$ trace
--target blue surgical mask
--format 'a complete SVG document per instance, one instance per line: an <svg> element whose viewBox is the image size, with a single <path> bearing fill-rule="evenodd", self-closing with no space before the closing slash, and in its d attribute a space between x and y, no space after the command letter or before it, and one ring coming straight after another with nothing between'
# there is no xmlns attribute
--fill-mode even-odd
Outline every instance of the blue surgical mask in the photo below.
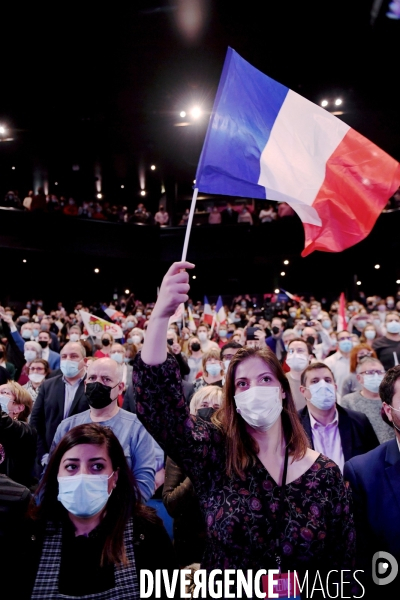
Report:
<svg viewBox="0 0 400 600"><path fill-rule="evenodd" d="M220 374L221 370L221 365L219 364L211 363L207 363L206 366L206 370L208 374L212 377L218 376Z"/></svg>
<svg viewBox="0 0 400 600"><path fill-rule="evenodd" d="M387 323L386 328L388 332L392 334L396 334L400 333L400 322L398 321L391 321Z"/></svg>
<svg viewBox="0 0 400 600"><path fill-rule="evenodd" d="M37 358L37 352L33 350L25 350L24 355L25 359L27 362L31 362L35 359Z"/></svg>
<svg viewBox="0 0 400 600"><path fill-rule="evenodd" d="M77 376L80 370L79 366L79 362L71 360L61 360L60 363L60 368L64 376L67 377L71 378Z"/></svg>
<svg viewBox="0 0 400 600"><path fill-rule="evenodd" d="M322 327L326 329L330 329L331 325L331 321L329 319L326 319L322 320Z"/></svg>
<svg viewBox="0 0 400 600"><path fill-rule="evenodd" d="M351 351L353 347L353 344L351 340L340 340L338 343L339 350L345 353L347 353Z"/></svg>
<svg viewBox="0 0 400 600"><path fill-rule="evenodd" d="M129 344L133 344L133 340L131 336L130 338L127 339L127 343Z"/></svg>
<svg viewBox="0 0 400 600"><path fill-rule="evenodd" d="M119 352L115 352L110 354L110 358L115 360L117 363L122 364L123 362L123 355Z"/></svg>
<svg viewBox="0 0 400 600"><path fill-rule="evenodd" d="M376 374L370 375L365 374L363 384L365 388L369 391L373 393L378 393L379 391L380 384L382 381L384 376L383 375L379 375L375 373Z"/></svg>
<svg viewBox="0 0 400 600"><path fill-rule="evenodd" d="M27 329L24 329L22 332L22 337L25 339L30 340L32 336L32 334L31 330Z"/></svg>
<svg viewBox="0 0 400 600"><path fill-rule="evenodd" d="M366 338L370 340L375 338L376 336L376 332L373 330L367 330L364 334Z"/></svg>
<svg viewBox="0 0 400 600"><path fill-rule="evenodd" d="M126 326L129 330L130 329L134 327L135 327L135 323L132 321L128 321L126 322Z"/></svg>
<svg viewBox="0 0 400 600"><path fill-rule="evenodd" d="M108 492L108 480L114 473L109 476L105 475L82 474L58 477L59 493L57 498L63 505L66 510L78 517L87 518L94 516L104 508L110 495Z"/></svg>
<svg viewBox="0 0 400 600"><path fill-rule="evenodd" d="M0 394L0 406L2 411L8 414L9 414L8 405L10 398L7 396L3 394Z"/></svg>
<svg viewBox="0 0 400 600"><path fill-rule="evenodd" d="M32 330L33 337L38 337L38 336L40 332L40 330L36 328Z"/></svg>
<svg viewBox="0 0 400 600"><path fill-rule="evenodd" d="M310 400L313 405L321 410L329 410L335 404L336 400L336 393L335 386L323 380L319 380L317 384L311 384L308 388L311 394Z"/></svg>
<svg viewBox="0 0 400 600"><path fill-rule="evenodd" d="M227 330L220 330L219 333L219 337L223 338L227 337Z"/></svg>
<svg viewBox="0 0 400 600"><path fill-rule="evenodd" d="M360 332L361 331L366 327L367 323L367 321L365 320L359 320L356 322L357 328Z"/></svg>

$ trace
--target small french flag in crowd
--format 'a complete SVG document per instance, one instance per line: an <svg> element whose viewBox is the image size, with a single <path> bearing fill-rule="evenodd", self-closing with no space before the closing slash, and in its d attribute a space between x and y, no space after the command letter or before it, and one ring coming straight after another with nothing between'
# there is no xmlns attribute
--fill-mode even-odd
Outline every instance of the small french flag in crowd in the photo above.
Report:
<svg viewBox="0 0 400 600"><path fill-rule="evenodd" d="M316 250L338 252L356 244L368 235L388 200L400 185L400 164L385 152L330 113L265 75L241 58L233 49L229 47L196 175L196 188L204 193L228 195L287 202L299 216L305 229L305 247L301 255L305 256Z"/></svg>
<svg viewBox="0 0 400 600"><path fill-rule="evenodd" d="M213 324L214 314L211 308L211 306L209 302L207 297L205 295L204 300L204 307L202 320L211 326Z"/></svg>
<svg viewBox="0 0 400 600"><path fill-rule="evenodd" d="M228 323L227 322L227 318L223 304L221 296L219 296L217 300L216 307L216 320L219 325Z"/></svg>

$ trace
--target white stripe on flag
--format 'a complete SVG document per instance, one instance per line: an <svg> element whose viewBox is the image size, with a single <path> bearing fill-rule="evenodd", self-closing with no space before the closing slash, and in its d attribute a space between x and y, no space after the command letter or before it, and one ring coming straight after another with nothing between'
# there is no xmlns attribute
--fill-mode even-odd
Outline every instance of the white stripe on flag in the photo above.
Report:
<svg viewBox="0 0 400 600"><path fill-rule="evenodd" d="M302 221L310 224L321 225L321 220L312 205L325 178L326 163L348 131L350 127L326 111L294 92L290 89L272 128L270 137L260 159L260 175L258 183L266 188L267 198L274 200L289 202L292 207L299 215Z"/></svg>

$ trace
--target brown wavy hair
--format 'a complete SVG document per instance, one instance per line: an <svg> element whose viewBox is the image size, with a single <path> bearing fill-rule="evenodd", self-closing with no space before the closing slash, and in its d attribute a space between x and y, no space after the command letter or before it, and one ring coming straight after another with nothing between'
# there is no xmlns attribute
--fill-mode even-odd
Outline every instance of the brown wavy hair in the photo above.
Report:
<svg viewBox="0 0 400 600"><path fill-rule="evenodd" d="M279 382L285 395L282 401L283 407L281 415L284 437L290 454L295 461L303 458L309 445L308 440L297 413L288 381L276 356L269 348L252 348L246 347L239 350L231 360L226 376L223 404L212 417L212 421L226 436L226 473L230 478L235 474L244 480L246 470L256 462L256 458L259 448L257 443L248 432L246 428L246 423L237 412L234 398L235 392L235 375L238 364L252 358L261 358L271 370Z"/></svg>

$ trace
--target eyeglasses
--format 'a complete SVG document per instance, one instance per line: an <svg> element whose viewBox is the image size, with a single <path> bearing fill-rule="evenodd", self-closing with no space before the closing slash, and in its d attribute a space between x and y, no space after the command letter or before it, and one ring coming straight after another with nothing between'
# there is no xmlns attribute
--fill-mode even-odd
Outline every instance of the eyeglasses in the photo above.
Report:
<svg viewBox="0 0 400 600"><path fill-rule="evenodd" d="M368 370L366 371L358 373L361 375L373 375L375 374L380 375L384 375L385 373L385 371L381 370Z"/></svg>

